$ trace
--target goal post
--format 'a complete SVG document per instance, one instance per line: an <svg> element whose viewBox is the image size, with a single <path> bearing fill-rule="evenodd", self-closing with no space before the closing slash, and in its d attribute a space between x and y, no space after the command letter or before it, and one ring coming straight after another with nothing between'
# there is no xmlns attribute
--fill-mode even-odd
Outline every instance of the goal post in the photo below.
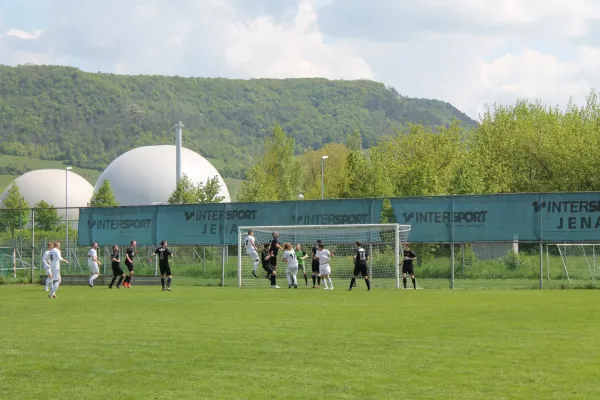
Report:
<svg viewBox="0 0 600 400"><path fill-rule="evenodd" d="M546 248L546 266L548 279L566 279L570 285L574 281L584 282L589 281L595 282L598 274L600 274L600 244L594 243L564 243L562 244L548 244Z"/></svg>
<svg viewBox="0 0 600 400"><path fill-rule="evenodd" d="M334 286L345 287L353 276L355 247L354 243L358 241L369 253L368 270L373 288L400 288L400 270L402 246L407 240L410 229L410 225L388 224L361 224L359 225L303 225L281 226L242 226L238 228L238 286L250 288L255 287L269 287L270 283L260 263L257 269L257 277L253 277L254 259L247 253L245 239L249 230L253 231L257 251L259 258L264 245L271 242L273 232L278 232L280 244L289 243L295 248L297 244L308 256L304 262L304 270L298 269L298 284L300 288L307 287L312 288L312 249L319 239L334 255L330 260L331 276ZM287 284L285 271L287 267L282 260L283 250L280 250L277 259L278 283ZM364 285L363 279L357 279L357 286ZM304 277L303 272L307 274L307 282Z"/></svg>

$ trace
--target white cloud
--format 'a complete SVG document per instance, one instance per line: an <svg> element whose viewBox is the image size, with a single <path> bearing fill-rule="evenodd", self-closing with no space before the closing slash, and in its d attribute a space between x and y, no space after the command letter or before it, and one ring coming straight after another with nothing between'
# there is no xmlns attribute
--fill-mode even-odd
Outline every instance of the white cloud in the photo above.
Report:
<svg viewBox="0 0 600 400"><path fill-rule="evenodd" d="M417 97L430 97L448 101L475 118L485 103L512 103L518 98L540 99L549 104L565 104L571 96L581 103L589 90L600 85L600 38L596 37L600 23L600 2L593 0L508 0L501 2L484 2L480 0L423 0L417 3L405 0L254 0L251 7L247 0L179 0L175 6L171 0L92 0L86 1L64 0L44 9L38 0L8 0L7 9L0 5L0 63L13 65L26 62L68 64L92 71L247 78L254 77L299 77L312 76L349 79L358 78L376 79L394 87L402 94ZM22 21L9 26L10 21Z"/></svg>

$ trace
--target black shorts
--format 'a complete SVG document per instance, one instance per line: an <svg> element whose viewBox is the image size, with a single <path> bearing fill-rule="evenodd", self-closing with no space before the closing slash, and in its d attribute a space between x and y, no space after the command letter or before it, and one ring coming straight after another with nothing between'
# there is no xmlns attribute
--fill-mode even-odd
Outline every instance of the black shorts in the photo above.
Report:
<svg viewBox="0 0 600 400"><path fill-rule="evenodd" d="M134 264L132 263L125 262L125 264L129 272L133 272L134 268Z"/></svg>
<svg viewBox="0 0 600 400"><path fill-rule="evenodd" d="M270 275L271 274L275 271L274 270L270 264L263 264L263 268L266 272L266 273Z"/></svg>
<svg viewBox="0 0 600 400"><path fill-rule="evenodd" d="M320 265L319 262L313 262L312 265L312 272L315 273L319 273L320 269Z"/></svg>
<svg viewBox="0 0 600 400"><path fill-rule="evenodd" d="M160 273L162 275L172 275L170 266L163 266L159 265Z"/></svg>
<svg viewBox="0 0 600 400"><path fill-rule="evenodd" d="M112 266L113 277L114 276L122 276L124 273L123 269L119 266Z"/></svg>
<svg viewBox="0 0 600 400"><path fill-rule="evenodd" d="M355 265L354 271L353 274L355 276L362 275L360 276L367 277L368 275L367 266L365 265Z"/></svg>
<svg viewBox="0 0 600 400"><path fill-rule="evenodd" d="M269 259L269 263L272 267L276 267L277 265L277 256L273 256Z"/></svg>
<svg viewBox="0 0 600 400"><path fill-rule="evenodd" d="M413 265L404 265L403 263L402 272L403 274L414 275L414 270Z"/></svg>

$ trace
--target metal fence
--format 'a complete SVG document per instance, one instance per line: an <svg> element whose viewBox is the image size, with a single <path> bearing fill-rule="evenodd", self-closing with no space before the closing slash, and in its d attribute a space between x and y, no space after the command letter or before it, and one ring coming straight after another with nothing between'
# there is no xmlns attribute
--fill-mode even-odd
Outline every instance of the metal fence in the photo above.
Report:
<svg viewBox="0 0 600 400"><path fill-rule="evenodd" d="M426 289L519 289L596 287L596 271L600 272L596 253L600 258L600 246L570 244L568 249L551 243L497 242L477 242L473 243L421 243L412 245L418 257L414 268L419 287ZM61 267L62 275L88 275L87 254L89 247L77 246L77 209L69 209L68 215L70 230L66 230L65 210L59 210L61 218L51 230L43 229L36 217L39 211L28 209L26 218L21 218L21 223L9 229L4 225L0 237L0 279L5 282L36 282L43 270L41 259L49 241L60 241L63 256L71 262ZM198 246L169 246L173 252L172 269L177 282L190 285L237 286L237 246ZM141 246L137 248L138 256L135 260L135 275L157 275L158 271L155 259L148 261L156 248L152 246ZM111 275L110 256L112 246L102 246L98 253L102 265L101 270L102 275ZM0 221L8 220L6 213L16 210L0 210ZM122 255L129 243L114 243L120 247ZM348 276L348 271L340 271L339 276ZM332 271L332 278L336 280L336 271Z"/></svg>

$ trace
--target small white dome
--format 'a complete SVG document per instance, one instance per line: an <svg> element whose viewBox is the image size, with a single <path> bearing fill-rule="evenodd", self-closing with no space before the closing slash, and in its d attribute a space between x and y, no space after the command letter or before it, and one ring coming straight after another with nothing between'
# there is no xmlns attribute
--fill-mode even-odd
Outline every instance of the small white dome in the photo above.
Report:
<svg viewBox="0 0 600 400"><path fill-rule="evenodd" d="M69 208L69 220L77 220L79 213L78 207L86 207L93 194L93 186L84 178L70 170L46 169L42 170L36 170L25 173L13 181L19 188L20 193L28 203L30 207L34 207L39 201L45 201L56 208L61 218L65 218L65 212L64 208L67 200L67 204ZM5 190L0 197L0 204L5 198L12 183ZM67 178L68 180L68 196L66 192Z"/></svg>
<svg viewBox="0 0 600 400"><path fill-rule="evenodd" d="M94 193L99 189L104 180L108 180L118 203L122 206L147 205L162 203L167 203L170 196L176 187L176 147L172 145L161 145L136 148L123 154L113 161L104 171L99 178L94 189ZM223 179L213 165L202 156L188 149L182 148L182 173L195 183L204 183L210 178L216 176L221 185L220 196L224 197L223 202L231 202L230 195Z"/></svg>

